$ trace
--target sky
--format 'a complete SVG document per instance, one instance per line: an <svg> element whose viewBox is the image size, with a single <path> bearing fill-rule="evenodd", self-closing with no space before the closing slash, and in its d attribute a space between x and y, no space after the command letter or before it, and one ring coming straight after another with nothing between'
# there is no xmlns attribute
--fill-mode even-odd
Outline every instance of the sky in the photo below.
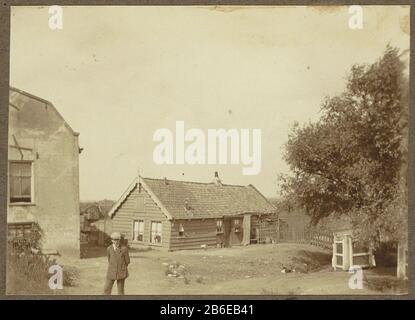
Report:
<svg viewBox="0 0 415 320"><path fill-rule="evenodd" d="M80 133L79 144L84 149L80 156L80 200L118 199L138 173L145 177L207 182L212 180L214 171L218 171L224 184L253 184L266 196L277 197L278 174L290 172L283 158L283 147L294 122L304 123L318 119L321 102L325 97L339 94L344 88L347 74L354 63L374 63L382 54L388 43L403 50L409 49L409 6L363 6L363 29L350 29L348 7L200 7L104 6L78 7L63 7L63 29L50 29L48 7L11 7L10 85L52 102L73 129ZM167 128L175 133L175 122L184 120L185 129L200 128L205 132L209 129L261 129L262 170L256 175L242 175L243 165L157 165L153 159L153 152L158 142L153 141L153 134L158 129Z"/></svg>

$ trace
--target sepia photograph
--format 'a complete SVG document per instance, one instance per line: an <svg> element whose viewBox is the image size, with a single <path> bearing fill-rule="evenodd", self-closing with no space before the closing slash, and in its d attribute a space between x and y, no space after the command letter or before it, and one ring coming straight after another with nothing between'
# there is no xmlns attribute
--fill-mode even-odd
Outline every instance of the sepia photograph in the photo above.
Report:
<svg viewBox="0 0 415 320"><path fill-rule="evenodd" d="M172 296L395 296L408 295L408 163L410 29L410 6L387 5L265 6L200 6L112 5L78 6L10 6L10 54L7 165L7 212L6 295Z"/></svg>

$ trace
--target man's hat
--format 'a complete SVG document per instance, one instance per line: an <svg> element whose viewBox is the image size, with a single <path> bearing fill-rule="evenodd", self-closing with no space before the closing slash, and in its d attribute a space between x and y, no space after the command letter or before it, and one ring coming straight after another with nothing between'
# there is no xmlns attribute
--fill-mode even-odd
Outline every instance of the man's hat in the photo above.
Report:
<svg viewBox="0 0 415 320"><path fill-rule="evenodd" d="M111 239L117 240L116 239L120 240L121 238L121 234L118 232L113 232L111 235Z"/></svg>

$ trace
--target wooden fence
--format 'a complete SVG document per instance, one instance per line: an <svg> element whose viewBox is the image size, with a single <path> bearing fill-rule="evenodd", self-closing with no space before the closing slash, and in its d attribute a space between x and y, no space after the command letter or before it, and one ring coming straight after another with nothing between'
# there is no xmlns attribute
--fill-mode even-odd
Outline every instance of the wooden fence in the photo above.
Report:
<svg viewBox="0 0 415 320"><path fill-rule="evenodd" d="M284 230L280 230L279 235L279 242L282 243L309 243L309 235L306 229L285 229Z"/></svg>
<svg viewBox="0 0 415 320"><path fill-rule="evenodd" d="M256 237L258 241L257 243L276 243L278 240L278 225L277 221L272 221L274 222L262 222L258 225Z"/></svg>
<svg viewBox="0 0 415 320"><path fill-rule="evenodd" d="M279 231L279 236L278 238L280 243L291 243L310 244L322 248L331 250L333 243L333 234L327 231L315 230L307 228L300 229L292 228L287 228Z"/></svg>
<svg viewBox="0 0 415 320"><path fill-rule="evenodd" d="M315 230L311 230L310 232L309 230L309 240L311 245L314 245L319 247L322 248L331 250L333 247L334 236L332 232L326 231Z"/></svg>

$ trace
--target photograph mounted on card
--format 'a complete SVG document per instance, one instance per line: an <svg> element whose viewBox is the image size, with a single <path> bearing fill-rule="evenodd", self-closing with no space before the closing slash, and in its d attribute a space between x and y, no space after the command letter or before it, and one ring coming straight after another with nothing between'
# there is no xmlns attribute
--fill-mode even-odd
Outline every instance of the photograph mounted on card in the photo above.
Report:
<svg viewBox="0 0 415 320"><path fill-rule="evenodd" d="M222 6L54 5L10 7L10 85L8 92L7 187L7 225L6 294L11 295L165 295L174 296L227 295L271 296L330 295L400 295L408 293L408 168L410 21L410 7L390 5L260 6ZM171 305L163 311L196 314L198 309L176 309Z"/></svg>

